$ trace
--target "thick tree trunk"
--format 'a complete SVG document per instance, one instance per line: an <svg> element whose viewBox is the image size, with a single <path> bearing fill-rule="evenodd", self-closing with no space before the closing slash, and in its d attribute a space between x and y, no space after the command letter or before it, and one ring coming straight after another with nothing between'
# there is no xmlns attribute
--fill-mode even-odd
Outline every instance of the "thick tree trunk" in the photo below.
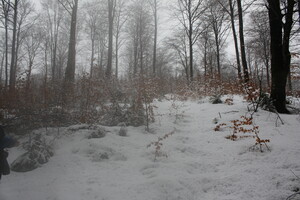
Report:
<svg viewBox="0 0 300 200"><path fill-rule="evenodd" d="M244 81L245 83L249 82L249 74L247 64L245 48L244 36L243 25L243 12L241 2L241 0L237 0L238 9L239 25L239 33L240 39L241 57L242 62L244 77Z"/></svg>
<svg viewBox="0 0 300 200"><path fill-rule="evenodd" d="M284 64L282 39L282 24L280 2L279 0L268 0L269 6L269 18L270 24L271 46L271 71L272 77L271 94L271 98L276 109L280 113L288 113L288 110L286 108L286 87L287 77L289 70Z"/></svg>
<svg viewBox="0 0 300 200"><path fill-rule="evenodd" d="M78 0L75 0L72 10L71 23L70 32L69 47L68 54L68 58L67 65L65 73L65 81L69 87L69 84L73 84L75 79L75 74L76 56L76 34L77 16Z"/></svg>

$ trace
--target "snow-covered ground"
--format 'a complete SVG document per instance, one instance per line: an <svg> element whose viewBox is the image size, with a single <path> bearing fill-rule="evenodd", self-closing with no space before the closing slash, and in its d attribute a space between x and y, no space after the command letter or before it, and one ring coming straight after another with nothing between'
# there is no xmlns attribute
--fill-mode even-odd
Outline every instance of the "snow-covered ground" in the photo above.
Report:
<svg viewBox="0 0 300 200"><path fill-rule="evenodd" d="M295 175L300 176L300 115L280 115L285 124L283 126L277 118L277 115L263 111L254 114L254 123L259 126L261 139L270 139L269 146L271 150L262 152L249 149L255 144L254 138L244 138L237 141L232 141L224 138L232 132L229 128L216 132L212 129L216 128L215 119L220 123L227 123L231 120L238 119L243 115L247 114L247 103L242 101L242 97L235 96L233 101L234 105L219 104L213 105L206 99L199 101L190 100L183 102L177 101L174 105L179 106L177 110L171 108L172 101L156 101L157 111L156 122L150 126L153 133L145 133L145 127L127 127L129 136L123 137L118 135L120 127L104 127L109 131L104 138L92 139L86 138L90 131L87 126L81 125L65 128L60 128L60 138L55 141L55 153L48 163L31 172L21 173L12 172L9 176L3 176L0 185L0 200L129 200L273 200L280 200L285 199L299 189L300 181ZM154 146L147 148L150 143L175 130L174 134L162 141L161 153L166 156L159 157L154 161ZM24 151L20 147L10 149L9 163L11 162ZM51 134L57 134L57 129L47 129ZM174 117L176 112L179 118Z"/></svg>

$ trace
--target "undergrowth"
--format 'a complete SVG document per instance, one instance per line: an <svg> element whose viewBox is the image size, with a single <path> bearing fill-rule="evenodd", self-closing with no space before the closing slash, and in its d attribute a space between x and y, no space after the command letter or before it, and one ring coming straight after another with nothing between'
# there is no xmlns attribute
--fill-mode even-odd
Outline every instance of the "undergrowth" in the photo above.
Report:
<svg viewBox="0 0 300 200"><path fill-rule="evenodd" d="M270 149L267 144L271 141L268 139L261 139L259 135L259 126L255 125L252 117L241 116L240 118L235 120L231 120L229 125L225 123L218 124L214 129L214 131L219 131L224 127L232 129L232 134L225 137L227 139L229 139L233 141L237 141L238 139L247 138L254 138L255 140L255 144L250 148L254 150L258 147L261 152L263 152L263 144L270 152Z"/></svg>
<svg viewBox="0 0 300 200"><path fill-rule="evenodd" d="M155 151L154 154L154 161L156 161L158 157L168 157L167 154L162 152L161 150L163 146L163 141L167 139L167 138L175 133L175 130L174 130L171 132L166 134L162 137L158 137L157 141L152 142L146 146L148 147L146 148L151 148L149 147L153 146Z"/></svg>

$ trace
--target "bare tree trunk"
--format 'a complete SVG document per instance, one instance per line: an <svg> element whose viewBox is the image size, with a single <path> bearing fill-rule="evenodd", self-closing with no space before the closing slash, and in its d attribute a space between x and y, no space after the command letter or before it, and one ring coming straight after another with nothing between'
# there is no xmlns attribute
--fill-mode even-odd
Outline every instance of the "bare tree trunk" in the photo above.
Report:
<svg viewBox="0 0 300 200"><path fill-rule="evenodd" d="M234 16L235 16L233 7L232 0L229 0L230 12L230 18L232 27L232 31L235 47L235 51L237 64L238 76L240 80L242 80L241 69L240 57L238 43L236 31L235 27Z"/></svg>
<svg viewBox="0 0 300 200"><path fill-rule="evenodd" d="M112 66L113 48L113 32L114 16L114 12L115 0L108 0L108 14L109 30L108 35L109 39L108 46L108 58L107 63L106 76L107 78L111 78L112 70Z"/></svg>
<svg viewBox="0 0 300 200"><path fill-rule="evenodd" d="M244 75L244 81L245 83L249 82L249 74L247 64L245 48L244 36L243 25L243 12L241 2L241 0L237 0L238 9L239 25L240 44L241 52L241 57L243 69Z"/></svg>
<svg viewBox="0 0 300 200"><path fill-rule="evenodd" d="M157 8L157 0L154 0L154 6L153 4L154 14L154 38L153 55L153 73L155 76L156 72L156 65L157 49L157 41L158 29L158 25Z"/></svg>
<svg viewBox="0 0 300 200"><path fill-rule="evenodd" d="M3 71L5 56L5 52L2 53L1 62L0 75L0 85L2 85L2 79Z"/></svg>
<svg viewBox="0 0 300 200"><path fill-rule="evenodd" d="M118 79L119 67L119 43L118 45L119 41L119 33L118 31L116 35L116 39L115 43L116 41L115 48L116 48L115 53L115 62L116 62L115 64L116 68L115 75L116 79Z"/></svg>
<svg viewBox="0 0 300 200"><path fill-rule="evenodd" d="M287 11L286 15L285 16L284 32L283 39L283 50L284 68L286 68L288 71L288 75L287 73L288 79L288 88L291 92L292 89L292 86L290 68L291 58L291 54L289 50L290 44L289 46L291 30L293 25L293 20L294 6L296 2L293 0L288 0Z"/></svg>
<svg viewBox="0 0 300 200"><path fill-rule="evenodd" d="M271 98L276 109L280 113L289 113L286 107L286 89L287 77L289 72L290 64L290 60L289 43L291 27L293 22L293 14L294 0L287 0L287 12L285 16L285 24L283 27L282 22L281 13L280 0L268 0L269 6L269 19L270 23L271 45L271 69L272 77L271 94ZM282 38L282 30L284 27L284 34Z"/></svg>
<svg viewBox="0 0 300 200"><path fill-rule="evenodd" d="M189 35L189 53L190 55L189 60L190 76L190 82L193 82L193 75L194 77L193 68L193 33L192 24L190 24Z"/></svg>
<svg viewBox="0 0 300 200"><path fill-rule="evenodd" d="M94 69L93 71L94 65L94 61L95 47L95 40L93 35L92 38L91 43L92 41L91 47L92 45L91 54L90 69L90 77L93 78L93 73Z"/></svg>
<svg viewBox="0 0 300 200"><path fill-rule="evenodd" d="M71 17L70 37L69 42L68 58L67 65L65 73L65 83L68 85L66 86L71 86L68 84L73 84L75 80L75 74L76 56L76 32L77 18L78 0L75 0L72 8Z"/></svg>
<svg viewBox="0 0 300 200"><path fill-rule="evenodd" d="M11 59L10 77L9 84L10 91L13 92L15 88L16 82L16 49L17 25L18 10L18 6L19 0L15 0L14 6L13 8L14 12L13 23L13 31L12 42Z"/></svg>
<svg viewBox="0 0 300 200"><path fill-rule="evenodd" d="M6 18L5 21L5 90L7 90L8 84L8 79L9 81L8 76L8 18Z"/></svg>

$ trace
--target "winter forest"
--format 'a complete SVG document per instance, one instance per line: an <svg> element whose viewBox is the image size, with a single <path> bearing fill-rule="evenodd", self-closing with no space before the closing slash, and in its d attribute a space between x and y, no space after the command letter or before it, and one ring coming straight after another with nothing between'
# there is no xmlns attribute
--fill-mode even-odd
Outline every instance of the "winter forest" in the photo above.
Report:
<svg viewBox="0 0 300 200"><path fill-rule="evenodd" d="M2 156L0 152L0 200L169 200L300 200L300 192L300 0L0 0L0 124L7 137L17 140L19 144L7 149L0 136L0 151L8 154L7 161L10 167L10 173L2 172Z"/></svg>

